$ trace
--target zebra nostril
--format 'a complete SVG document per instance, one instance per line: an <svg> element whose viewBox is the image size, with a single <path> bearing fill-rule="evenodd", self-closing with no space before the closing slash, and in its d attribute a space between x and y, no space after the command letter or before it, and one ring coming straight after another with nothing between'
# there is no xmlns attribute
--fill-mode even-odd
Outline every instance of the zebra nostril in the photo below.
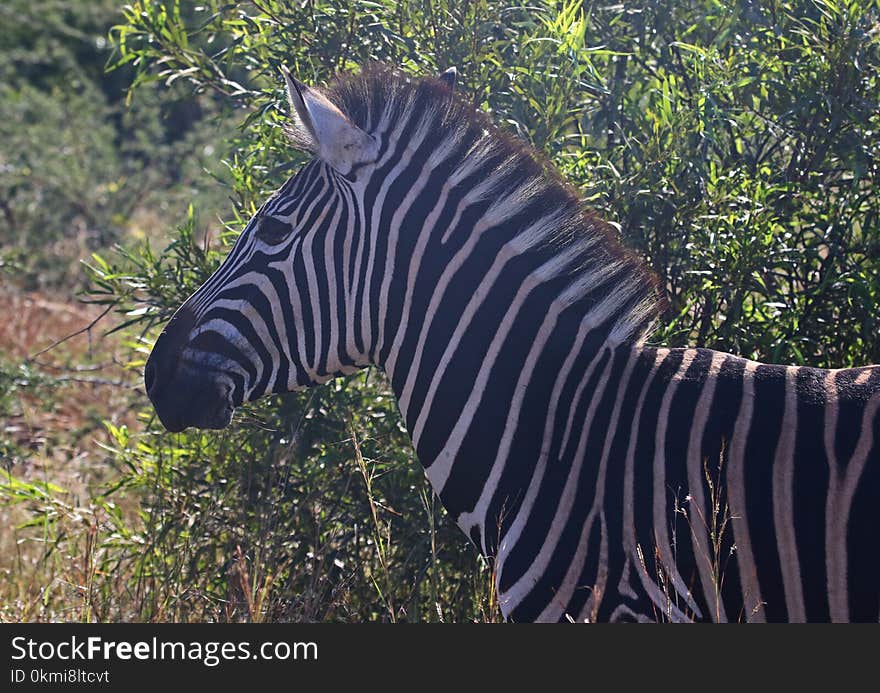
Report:
<svg viewBox="0 0 880 693"><path fill-rule="evenodd" d="M152 360L148 360L145 368L144 379L146 390L148 394L152 391L155 381L157 372L157 368Z"/></svg>

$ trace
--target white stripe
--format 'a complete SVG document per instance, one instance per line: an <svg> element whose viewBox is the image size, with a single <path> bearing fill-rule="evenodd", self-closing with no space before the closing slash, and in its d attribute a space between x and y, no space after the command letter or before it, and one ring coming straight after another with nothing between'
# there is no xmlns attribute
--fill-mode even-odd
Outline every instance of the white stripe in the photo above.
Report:
<svg viewBox="0 0 880 693"><path fill-rule="evenodd" d="M703 491L707 471L702 453L702 443L721 368L727 356L724 352L714 352L700 397L696 403L687 454L688 489L691 500L687 507L688 513L687 517L694 547L694 554L704 595L711 609L711 616L715 622L728 622L720 592L719 557L715 555L715 543L722 540L716 535L723 528L718 526L718 518L714 507L707 507ZM713 493L721 494L717 484ZM714 542L710 539L710 534L716 534ZM721 459L717 469L721 469Z"/></svg>
<svg viewBox="0 0 880 693"><path fill-rule="evenodd" d="M599 514L600 524L600 551L597 576L591 588L591 592L584 606L576 619L580 622L598 622L598 613L602 600L605 596L608 576L608 549L607 524L605 510L601 509Z"/></svg>
<svg viewBox="0 0 880 693"><path fill-rule="evenodd" d="M848 610L846 576L847 560L846 529L849 512L849 504L840 505L840 488L841 482L840 465L835 449L835 438L839 411L836 378L838 371L828 370L824 380L825 404L824 434L823 439L829 475L825 512L825 545L829 614L832 622L848 622Z"/></svg>
<svg viewBox="0 0 880 693"><path fill-rule="evenodd" d="M657 374L661 365L671 353L670 349L657 349L651 374L646 378L637 409L638 414L635 419L634 426L626 456L624 473L623 506L624 510L623 525L623 537L624 549L630 558L631 564L637 566L637 571L642 587L653 603L664 611L671 620L682 622L691 620L673 604L668 604L666 596L648 573L641 548L637 541L634 516L635 455L639 433L643 405L650 385Z"/></svg>
<svg viewBox="0 0 880 693"><path fill-rule="evenodd" d="M806 613L794 522L793 486L795 469L794 460L797 432L797 378L798 366L787 366L786 370L784 411L774 460L772 485L774 526L785 595L787 618L788 622L806 622Z"/></svg>
<svg viewBox="0 0 880 693"><path fill-rule="evenodd" d="M676 518L670 516L670 504L667 495L669 490L666 485L666 439L671 403L680 383L684 378L696 355L696 349L686 349L683 353L682 362L666 386L658 415L658 422L655 438L653 465L653 513L655 548L666 574L670 578L676 593L684 599L688 606L698 617L702 615L688 588L682 579L675 563L675 557L670 546L668 531L668 522Z"/></svg>
<svg viewBox="0 0 880 693"><path fill-rule="evenodd" d="M742 399L732 434L727 483L738 566L746 619L751 622L762 622L766 620L750 538L746 504L745 469L745 452L748 435L751 427L754 405L754 373L759 364L753 361L746 361L742 381Z"/></svg>
<svg viewBox="0 0 880 693"><path fill-rule="evenodd" d="M845 621L849 619L847 584L847 533L854 496L875 440L875 418L880 407L880 394L874 393L866 405L862 416L861 431L857 445L843 473L829 465L829 479L834 478L833 495L829 484L829 494L826 512L826 558L828 578L830 614L832 621ZM869 550L866 546L860 550Z"/></svg>

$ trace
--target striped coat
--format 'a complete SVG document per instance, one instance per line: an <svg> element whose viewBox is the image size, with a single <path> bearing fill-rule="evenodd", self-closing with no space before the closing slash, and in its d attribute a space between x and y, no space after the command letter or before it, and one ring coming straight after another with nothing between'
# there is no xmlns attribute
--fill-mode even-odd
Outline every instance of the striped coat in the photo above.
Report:
<svg viewBox="0 0 880 693"><path fill-rule="evenodd" d="M157 341L144 372L147 392L167 429L225 427L235 407L267 394L308 387L372 364L387 373L425 473L451 516L494 565L502 610L510 620L877 620L880 571L874 510L880 506L880 448L877 443L880 372L877 367L832 371L761 364L707 349L664 349L646 345L662 301L657 281L532 150L501 132L448 89L454 75L418 81L376 66L320 92L285 75L292 116L288 134L315 157L275 193L252 219L221 268L180 308Z"/></svg>

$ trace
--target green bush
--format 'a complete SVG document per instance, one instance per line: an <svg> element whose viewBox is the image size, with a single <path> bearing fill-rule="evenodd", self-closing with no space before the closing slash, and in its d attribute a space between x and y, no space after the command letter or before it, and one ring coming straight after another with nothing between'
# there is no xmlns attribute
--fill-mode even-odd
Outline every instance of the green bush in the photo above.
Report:
<svg viewBox="0 0 880 693"><path fill-rule="evenodd" d="M118 64L134 70L134 95L163 84L211 95L239 127L226 162L233 196L219 247L197 243L193 213L159 255L143 244L91 265L91 300L113 304L123 316L137 354L130 366L139 369L161 322L208 276L257 206L303 161L281 132L286 110L278 67L283 64L306 83L323 84L336 73L379 59L420 76L457 65L462 93L499 123L538 148L664 280L670 304L653 342L707 346L764 360L832 367L880 361L880 233L875 189L880 141L880 4L875 0L762 0L747 2L633 0L623 4L470 1L394 2L254 0L244 4L137 1L130 4L112 34ZM137 498L137 519L107 519L104 561L128 577L125 595L109 580L94 582L105 593L93 618L174 619L468 620L497 618L490 573L437 506L415 461L392 398L378 373L367 372L306 393L272 398L245 409L223 433L164 434L142 397L144 432L115 429L107 460L118 468L118 482L99 499Z"/></svg>
<svg viewBox="0 0 880 693"><path fill-rule="evenodd" d="M30 288L48 286L68 288L82 282L78 260L89 252L132 237L167 236L168 218L178 218L192 201L214 210L224 196L221 188L204 184L209 171L221 175L212 153L221 146L225 131L210 121L222 107L219 100L197 96L182 88L144 88L128 99L127 89L135 73L132 68L106 70L113 49L106 32L123 17L116 0L8 0L0 8L0 253L19 252L23 261L15 283ZM160 235L152 226L163 223Z"/></svg>
<svg viewBox="0 0 880 693"><path fill-rule="evenodd" d="M181 19L175 3L134 2L116 33L124 61L138 62L140 81L186 79L198 90L216 90L246 112L232 167L238 214L246 218L301 158L290 151L279 128L285 114L277 66L285 64L305 81L320 84L338 70L354 69L371 60L386 61L418 74L432 74L452 64L460 67L464 91L497 120L539 148L607 219L619 225L624 241L641 252L667 285L670 308L657 339L666 343L705 345L767 360L831 367L880 361L876 295L878 290L878 197L874 194L880 127L878 4L875 0L813 0L722 3L706 0L671 3L654 0L599 7L574 2L319 2L306 4L267 1L232 7L209 2L187 22Z"/></svg>

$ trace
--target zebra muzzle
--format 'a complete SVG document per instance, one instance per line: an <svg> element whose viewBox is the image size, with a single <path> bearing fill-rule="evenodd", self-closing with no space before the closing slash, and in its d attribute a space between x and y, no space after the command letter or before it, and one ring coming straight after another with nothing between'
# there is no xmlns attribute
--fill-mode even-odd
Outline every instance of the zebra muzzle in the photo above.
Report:
<svg viewBox="0 0 880 693"><path fill-rule="evenodd" d="M219 429L228 425L233 414L232 387L209 368L202 373L189 366L183 367L181 355L188 342L196 319L185 304L175 314L157 340L145 365L144 380L146 391L163 426L171 432L179 432L188 427Z"/></svg>

